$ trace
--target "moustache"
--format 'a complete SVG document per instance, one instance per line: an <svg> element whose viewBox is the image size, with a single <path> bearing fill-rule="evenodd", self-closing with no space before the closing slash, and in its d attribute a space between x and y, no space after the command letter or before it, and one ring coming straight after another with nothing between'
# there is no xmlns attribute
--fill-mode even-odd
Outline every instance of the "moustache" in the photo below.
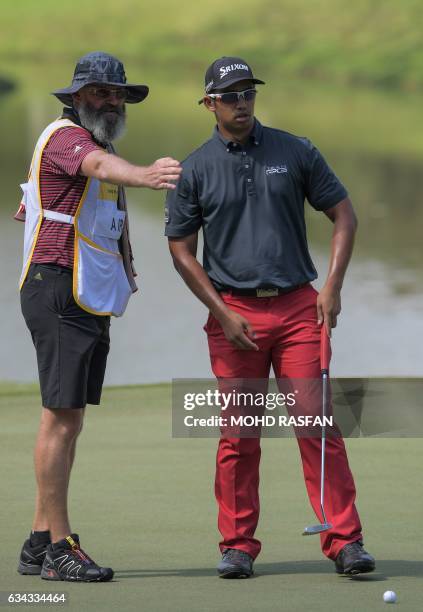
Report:
<svg viewBox="0 0 423 612"><path fill-rule="evenodd" d="M113 112L119 115L124 115L125 113L124 109L110 106L109 106L101 108L96 112L100 113Z"/></svg>

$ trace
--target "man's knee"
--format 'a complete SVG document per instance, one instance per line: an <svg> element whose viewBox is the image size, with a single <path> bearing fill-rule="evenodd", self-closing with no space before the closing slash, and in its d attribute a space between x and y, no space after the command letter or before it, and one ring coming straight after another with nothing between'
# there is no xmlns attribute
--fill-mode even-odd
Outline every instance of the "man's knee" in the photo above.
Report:
<svg viewBox="0 0 423 612"><path fill-rule="evenodd" d="M42 423L45 429L48 429L51 435L55 435L71 441L77 438L81 431L83 425L84 409L55 409L43 408Z"/></svg>

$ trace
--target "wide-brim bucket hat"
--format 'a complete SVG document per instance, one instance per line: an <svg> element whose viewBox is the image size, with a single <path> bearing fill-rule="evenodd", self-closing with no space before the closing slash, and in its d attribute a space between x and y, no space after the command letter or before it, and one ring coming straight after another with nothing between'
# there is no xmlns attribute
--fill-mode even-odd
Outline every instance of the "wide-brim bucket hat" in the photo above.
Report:
<svg viewBox="0 0 423 612"><path fill-rule="evenodd" d="M70 86L52 92L61 102L68 106L73 106L73 102L72 95L86 85L92 84L105 85L125 88L127 92L126 102L134 104L142 101L147 97L149 90L148 85L140 85L127 83L124 67L121 61L115 57L105 52L98 51L87 54L80 58L76 65L72 82Z"/></svg>

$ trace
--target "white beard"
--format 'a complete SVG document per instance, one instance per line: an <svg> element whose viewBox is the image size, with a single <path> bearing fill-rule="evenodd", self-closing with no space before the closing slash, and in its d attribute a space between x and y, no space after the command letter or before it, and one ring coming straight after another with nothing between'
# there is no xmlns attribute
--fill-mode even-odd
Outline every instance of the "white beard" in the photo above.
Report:
<svg viewBox="0 0 423 612"><path fill-rule="evenodd" d="M102 143L108 143L121 137L125 131L125 123L126 115L124 106L118 109L114 108L117 114L114 118L105 115L104 109L100 110L96 109L86 102L81 104L77 109L81 123L87 130L91 132L96 140Z"/></svg>

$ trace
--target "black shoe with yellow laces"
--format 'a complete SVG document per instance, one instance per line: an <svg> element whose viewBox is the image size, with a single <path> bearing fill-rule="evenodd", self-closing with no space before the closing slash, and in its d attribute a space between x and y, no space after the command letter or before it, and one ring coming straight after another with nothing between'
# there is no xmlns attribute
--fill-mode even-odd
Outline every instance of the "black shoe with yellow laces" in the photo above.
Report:
<svg viewBox="0 0 423 612"><path fill-rule="evenodd" d="M111 580L114 574L113 569L98 566L80 547L78 534L72 534L66 538L48 546L46 554L41 571L41 578L48 580L60 581L103 582Z"/></svg>
<svg viewBox="0 0 423 612"><path fill-rule="evenodd" d="M20 554L18 568L18 572L23 575L39 575L45 558L48 543L41 543L33 546L30 539L27 539L24 543Z"/></svg>

